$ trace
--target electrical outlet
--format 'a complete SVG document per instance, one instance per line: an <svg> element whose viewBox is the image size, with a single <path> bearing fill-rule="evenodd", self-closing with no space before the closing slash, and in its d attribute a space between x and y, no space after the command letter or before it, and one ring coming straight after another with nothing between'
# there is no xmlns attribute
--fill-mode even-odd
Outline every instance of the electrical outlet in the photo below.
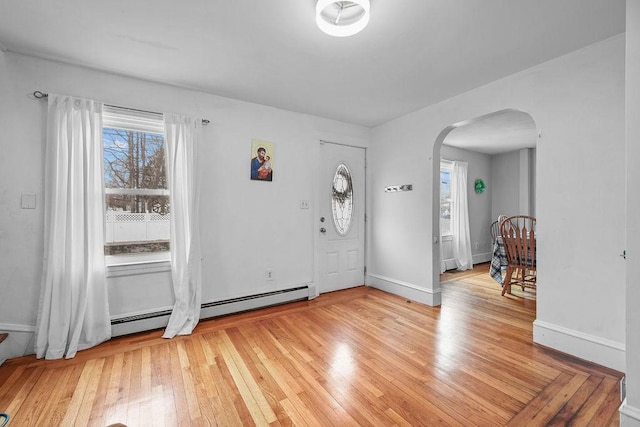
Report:
<svg viewBox="0 0 640 427"><path fill-rule="evenodd" d="M267 269L266 272L266 280L269 281L273 280L273 273L272 269Z"/></svg>
<svg viewBox="0 0 640 427"><path fill-rule="evenodd" d="M36 194L32 193L23 193L21 196L21 208L24 209L35 209L36 207Z"/></svg>
<svg viewBox="0 0 640 427"><path fill-rule="evenodd" d="M475 249L478 249L479 247L479 242L475 242Z"/></svg>
<svg viewBox="0 0 640 427"><path fill-rule="evenodd" d="M309 209L309 201L307 200L301 200L300 203L300 209Z"/></svg>

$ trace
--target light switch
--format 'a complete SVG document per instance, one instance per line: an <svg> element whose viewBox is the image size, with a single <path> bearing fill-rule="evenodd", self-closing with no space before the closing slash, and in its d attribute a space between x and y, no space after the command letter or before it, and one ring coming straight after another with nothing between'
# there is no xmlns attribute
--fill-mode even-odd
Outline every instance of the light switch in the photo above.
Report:
<svg viewBox="0 0 640 427"><path fill-rule="evenodd" d="M21 197L21 208L24 209L35 209L36 207L36 194L32 193L23 193Z"/></svg>

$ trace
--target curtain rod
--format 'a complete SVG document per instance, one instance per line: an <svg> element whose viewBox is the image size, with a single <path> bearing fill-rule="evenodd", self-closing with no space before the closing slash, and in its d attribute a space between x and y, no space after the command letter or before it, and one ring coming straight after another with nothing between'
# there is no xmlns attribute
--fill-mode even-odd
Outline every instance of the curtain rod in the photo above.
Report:
<svg viewBox="0 0 640 427"><path fill-rule="evenodd" d="M132 108L126 107L117 106L108 104L103 104L106 105L104 106L117 108L131 111L135 111L154 114L163 114L157 112L151 111ZM48 98L49 94L37 90L33 92L33 96L37 99ZM210 121L206 119L202 119L202 125L207 125L211 122Z"/></svg>

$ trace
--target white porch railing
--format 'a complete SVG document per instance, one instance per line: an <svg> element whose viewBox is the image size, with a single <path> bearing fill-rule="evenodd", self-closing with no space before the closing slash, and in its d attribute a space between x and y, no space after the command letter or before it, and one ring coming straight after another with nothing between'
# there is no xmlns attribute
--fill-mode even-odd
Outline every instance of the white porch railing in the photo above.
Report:
<svg viewBox="0 0 640 427"><path fill-rule="evenodd" d="M135 213L120 211L107 211L106 216L106 243L119 242L165 240L170 240L170 214L163 215L156 213Z"/></svg>

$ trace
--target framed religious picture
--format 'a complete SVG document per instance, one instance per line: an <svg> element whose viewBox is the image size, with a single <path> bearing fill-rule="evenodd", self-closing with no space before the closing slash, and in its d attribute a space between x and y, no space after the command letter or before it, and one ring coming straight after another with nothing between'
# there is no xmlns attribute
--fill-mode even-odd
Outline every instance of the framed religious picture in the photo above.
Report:
<svg viewBox="0 0 640 427"><path fill-rule="evenodd" d="M270 142L259 140L252 140L250 176L251 180L266 181L273 181L274 154L274 144Z"/></svg>

